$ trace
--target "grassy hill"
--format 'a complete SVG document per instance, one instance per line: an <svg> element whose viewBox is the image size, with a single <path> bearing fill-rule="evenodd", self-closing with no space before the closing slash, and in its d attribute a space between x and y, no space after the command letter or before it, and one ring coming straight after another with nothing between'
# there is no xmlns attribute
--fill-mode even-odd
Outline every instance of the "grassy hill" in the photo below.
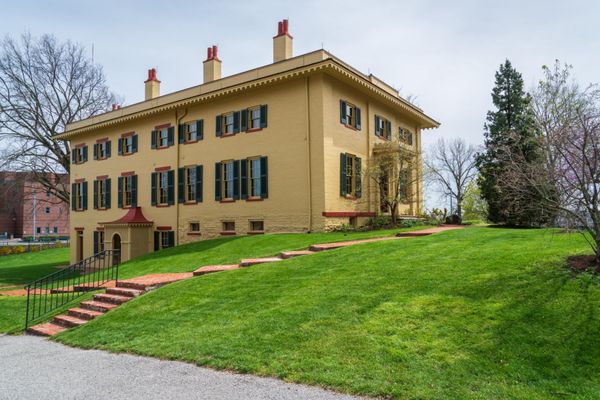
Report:
<svg viewBox="0 0 600 400"><path fill-rule="evenodd" d="M454 398L467 399L516 398L538 399L555 398L595 399L600 391L600 279L587 274L574 275L564 268L565 255L589 252L583 239L575 234L565 234L552 230L515 230L492 228L471 228L421 238L365 244L280 262L190 279L153 291L88 324L59 335L57 340L76 346L107 349L187 361L216 368L224 368L324 386L343 391L396 398ZM165 262L173 265L181 248L164 258L159 252L143 261L157 269ZM236 242L223 240L204 250L222 261L231 257L223 250ZM255 244L269 247L271 236L238 239L252 254ZM211 263L206 254L184 253L190 262Z"/></svg>

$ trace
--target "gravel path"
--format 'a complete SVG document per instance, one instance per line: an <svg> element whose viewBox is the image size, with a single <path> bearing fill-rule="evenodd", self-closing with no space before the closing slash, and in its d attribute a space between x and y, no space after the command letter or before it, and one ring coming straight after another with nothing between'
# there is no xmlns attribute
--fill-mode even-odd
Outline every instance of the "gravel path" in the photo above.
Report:
<svg viewBox="0 0 600 400"><path fill-rule="evenodd" d="M278 380L211 370L184 363L123 354L112 354L104 351L75 349L40 338L31 336L0 336L0 399L34 399L38 400L53 399L73 400L78 399L128 400L139 399L253 399L274 399L281 400L294 399L329 400L358 398L334 393L317 388L283 382Z"/></svg>

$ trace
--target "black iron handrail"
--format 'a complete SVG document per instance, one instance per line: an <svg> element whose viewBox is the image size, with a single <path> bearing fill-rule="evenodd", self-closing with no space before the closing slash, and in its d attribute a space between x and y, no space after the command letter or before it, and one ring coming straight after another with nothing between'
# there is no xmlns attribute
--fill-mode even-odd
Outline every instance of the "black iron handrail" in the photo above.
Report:
<svg viewBox="0 0 600 400"><path fill-rule="evenodd" d="M89 291L99 289L109 282L118 280L118 267L120 263L120 250L106 250L32 282L25 286L27 293L27 299L25 325L25 330L33 322L39 320L68 303L80 297Z"/></svg>

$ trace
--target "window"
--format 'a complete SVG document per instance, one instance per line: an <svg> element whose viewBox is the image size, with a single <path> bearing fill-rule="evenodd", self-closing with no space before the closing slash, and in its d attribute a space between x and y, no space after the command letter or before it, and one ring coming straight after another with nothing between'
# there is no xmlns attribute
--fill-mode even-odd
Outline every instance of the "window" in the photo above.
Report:
<svg viewBox="0 0 600 400"><path fill-rule="evenodd" d="M161 148L168 147L169 143L168 130L167 128L164 128L158 131L158 147Z"/></svg>
<svg viewBox="0 0 600 400"><path fill-rule="evenodd" d="M410 131L403 128L399 128L399 141L408 145L408 146L412 146L413 144L413 133Z"/></svg>
<svg viewBox="0 0 600 400"><path fill-rule="evenodd" d="M200 233L200 224L197 222L191 222L189 228L189 232L192 233Z"/></svg>
<svg viewBox="0 0 600 400"><path fill-rule="evenodd" d="M225 135L234 133L234 113L230 113L223 115L223 132Z"/></svg>
<svg viewBox="0 0 600 400"><path fill-rule="evenodd" d="M110 209L110 179L101 179L94 182L94 209Z"/></svg>
<svg viewBox="0 0 600 400"><path fill-rule="evenodd" d="M36 229L36 233L39 234L41 234L41 227L37 227Z"/></svg>
<svg viewBox="0 0 600 400"><path fill-rule="evenodd" d="M58 227L54 226L56 227L53 227L53 232L54 234L58 234Z"/></svg>
<svg viewBox="0 0 600 400"><path fill-rule="evenodd" d="M126 134L126 136L122 136L119 140L118 147L118 151L119 155L130 155L137 152L137 135L133 134Z"/></svg>
<svg viewBox="0 0 600 400"><path fill-rule="evenodd" d="M179 125L178 142L181 143L193 143L203 139L203 120L196 120L198 121L193 121L182 124Z"/></svg>
<svg viewBox="0 0 600 400"><path fill-rule="evenodd" d="M98 143L94 144L94 159L98 160L102 160L106 159L110 157L110 141L105 141Z"/></svg>
<svg viewBox="0 0 600 400"><path fill-rule="evenodd" d="M235 222L233 221L223 221L222 224L222 228L223 232L235 232Z"/></svg>
<svg viewBox="0 0 600 400"><path fill-rule="evenodd" d="M376 115L375 118L375 132L376 136L390 140L392 139L391 123L392 122L382 117Z"/></svg>
<svg viewBox="0 0 600 400"><path fill-rule="evenodd" d="M122 178L123 185L122 189L123 197L123 207L131 207L133 203L132 188L132 180L133 182L132 176L127 176Z"/></svg>
<svg viewBox="0 0 600 400"><path fill-rule="evenodd" d="M167 171L158 173L157 177L158 181L158 204L164 205L168 204L168 175Z"/></svg>
<svg viewBox="0 0 600 400"><path fill-rule="evenodd" d="M118 208L128 208L137 206L137 176L132 174L130 175L122 176L118 178ZM107 208L110 208L110 185L107 181L107 193L106 197L107 201Z"/></svg>
<svg viewBox="0 0 600 400"><path fill-rule="evenodd" d="M249 109L248 111L249 119L249 129L260 129L261 127L261 109L258 105L258 107L254 107Z"/></svg>
<svg viewBox="0 0 600 400"><path fill-rule="evenodd" d="M361 181L361 158L351 154L342 153L340 156L340 195L343 197L360 198L362 194Z"/></svg>
<svg viewBox="0 0 600 400"><path fill-rule="evenodd" d="M72 206L73 211L81 211L87 209L87 182L78 182L72 184L71 196Z"/></svg>
<svg viewBox="0 0 600 400"><path fill-rule="evenodd" d="M161 171L154 172L151 177L152 181L152 195L151 204L154 206L168 206L174 204L174 170L159 170Z"/></svg>
<svg viewBox="0 0 600 400"><path fill-rule="evenodd" d="M45 194L47 199L48 198L49 198L51 194L48 190Z"/></svg>
<svg viewBox="0 0 600 400"><path fill-rule="evenodd" d="M359 130L361 129L361 110L356 106L343 100L340 100L340 122L346 126L352 128Z"/></svg>
<svg viewBox="0 0 600 400"><path fill-rule="evenodd" d="M235 194L234 177L234 169L235 165L234 161L223 162L223 192L222 197L225 199L233 199Z"/></svg>
<svg viewBox="0 0 600 400"><path fill-rule="evenodd" d="M49 234L50 233L50 229L47 225L47 227L45 227L45 234Z"/></svg>
<svg viewBox="0 0 600 400"><path fill-rule="evenodd" d="M179 168L178 173L178 202L186 204L197 203L202 201L203 166L189 166L187 167Z"/></svg>
<svg viewBox="0 0 600 400"><path fill-rule="evenodd" d="M98 231L98 230L93 232L94 238L93 237L94 243L94 254L97 254L102 252L105 250L104 245L104 240L105 234L104 236L104 231Z"/></svg>
<svg viewBox="0 0 600 400"><path fill-rule="evenodd" d="M196 167L185 168L185 202L196 202Z"/></svg>
<svg viewBox="0 0 600 400"><path fill-rule="evenodd" d="M87 161L87 146L79 146L72 150L72 162L75 164L79 164L83 163Z"/></svg>
<svg viewBox="0 0 600 400"><path fill-rule="evenodd" d="M166 148L174 144L174 128L168 125L166 126L157 127L157 129L152 131L151 136L151 149L159 149Z"/></svg>
<svg viewBox="0 0 600 400"><path fill-rule="evenodd" d="M255 197L253 198L261 197L261 162L260 158L249 159L249 167L250 171L249 182L249 193L250 197Z"/></svg>
<svg viewBox="0 0 600 400"><path fill-rule="evenodd" d="M250 221L250 232L264 232L264 221L260 220L255 220L257 221Z"/></svg>
<svg viewBox="0 0 600 400"><path fill-rule="evenodd" d="M387 172L388 171L385 171L381 179L382 184L380 190L380 210L383 214L389 211L389 206L386 200L388 200L389 196L389 176Z"/></svg>
<svg viewBox="0 0 600 400"><path fill-rule="evenodd" d="M50 207L45 207L45 214L50 214L51 212L51 211Z"/></svg>
<svg viewBox="0 0 600 400"><path fill-rule="evenodd" d="M409 203L410 184L409 180L411 175L409 169L404 169L400 171L399 182L399 193L400 201L404 204Z"/></svg>
<svg viewBox="0 0 600 400"><path fill-rule="evenodd" d="M156 251L167 248L172 247L175 245L174 231L170 230L163 231L154 231L154 250Z"/></svg>

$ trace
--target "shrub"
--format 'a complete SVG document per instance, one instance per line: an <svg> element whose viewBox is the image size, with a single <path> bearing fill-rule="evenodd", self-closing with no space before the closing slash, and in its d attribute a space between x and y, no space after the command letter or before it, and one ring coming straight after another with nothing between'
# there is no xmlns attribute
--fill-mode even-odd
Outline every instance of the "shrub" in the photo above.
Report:
<svg viewBox="0 0 600 400"><path fill-rule="evenodd" d="M349 232L356 231L356 230L352 225L346 224L340 224L342 225L338 225L330 227L329 230L331 232Z"/></svg>
<svg viewBox="0 0 600 400"><path fill-rule="evenodd" d="M445 222L446 224L450 224L457 225L461 223L461 221L460 217L456 214L451 214L453 215L448 216L445 218Z"/></svg>
<svg viewBox="0 0 600 400"><path fill-rule="evenodd" d="M383 215L378 215L374 217L372 217L368 220L367 225L373 229L381 229L390 226L391 222L391 218L389 216Z"/></svg>

